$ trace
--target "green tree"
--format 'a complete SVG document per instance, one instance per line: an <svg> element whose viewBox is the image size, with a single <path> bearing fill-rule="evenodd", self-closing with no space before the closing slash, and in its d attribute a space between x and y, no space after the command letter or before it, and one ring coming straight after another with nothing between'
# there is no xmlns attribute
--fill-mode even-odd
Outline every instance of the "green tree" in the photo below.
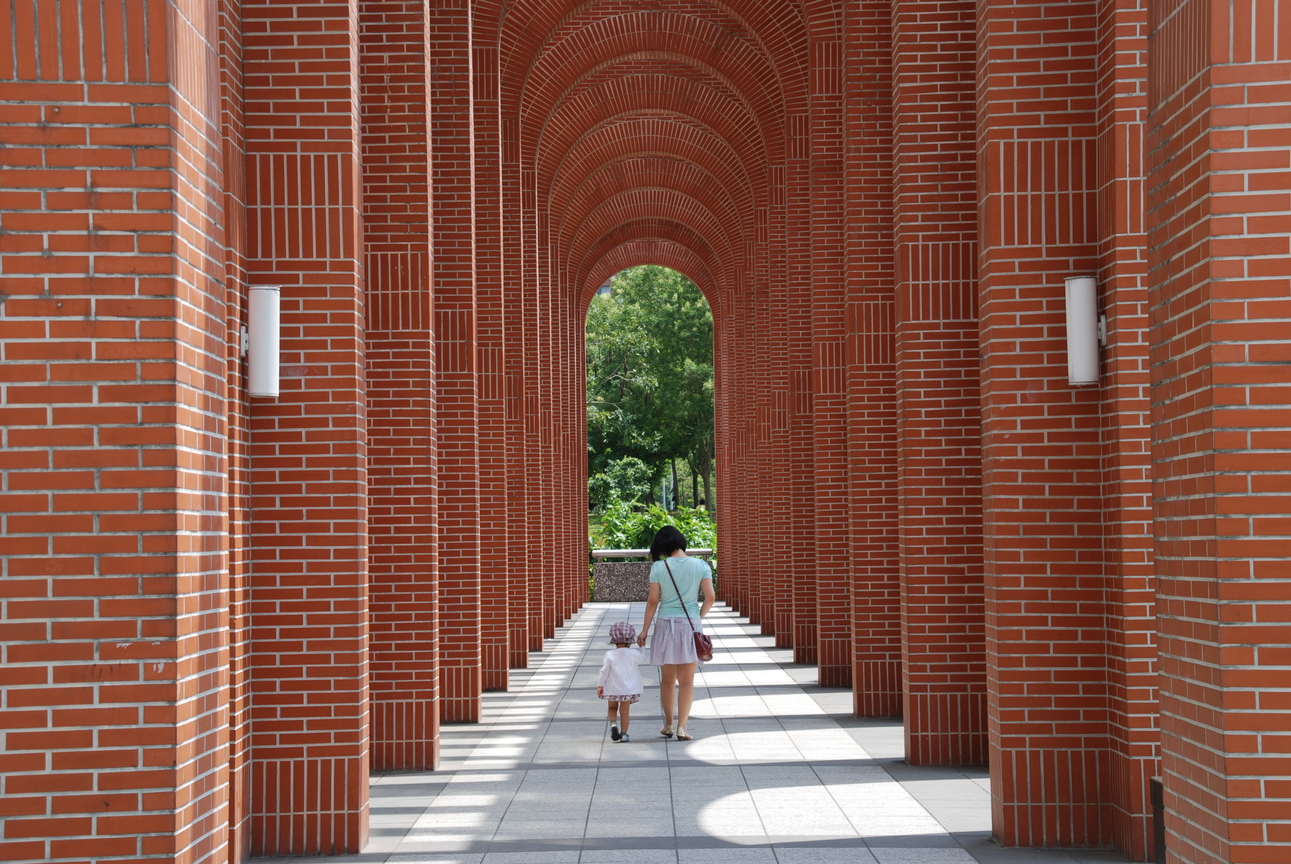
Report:
<svg viewBox="0 0 1291 864"><path fill-rule="evenodd" d="M603 508L612 501L617 500L629 505L637 503L649 490L652 477L651 469L641 460L635 457L629 456L608 464L604 471L590 476L588 482L590 503L599 508Z"/></svg>
<svg viewBox="0 0 1291 864"><path fill-rule="evenodd" d="M695 474L703 478L705 500L712 501L711 484L714 434L713 419L713 325L710 309L698 288L682 274L657 265L626 269L612 279L610 293L594 296L587 318L587 396L589 476L605 473L613 462L632 456L647 464L656 480L672 459L683 459Z"/></svg>

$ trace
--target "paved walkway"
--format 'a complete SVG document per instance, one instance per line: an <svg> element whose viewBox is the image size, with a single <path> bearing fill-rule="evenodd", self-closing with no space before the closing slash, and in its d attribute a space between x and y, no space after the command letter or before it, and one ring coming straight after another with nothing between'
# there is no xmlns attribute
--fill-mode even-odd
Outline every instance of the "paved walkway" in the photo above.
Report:
<svg viewBox="0 0 1291 864"><path fill-rule="evenodd" d="M984 771L914 769L901 762L901 726L850 718L850 692L815 687L815 669L791 666L791 657L719 604L708 621L717 654L698 677L691 743L661 738L656 669L646 666L647 692L633 713L631 744L611 743L595 684L610 623L627 619L640 626L645 604L588 605L549 644L550 651L531 655L532 668L513 672L511 692L487 694L484 723L444 728L442 769L432 774L388 774L372 778L372 841L358 861L433 864L965 864L992 862L1063 864L1122 860L1108 854L1002 850L989 841L989 785Z"/></svg>

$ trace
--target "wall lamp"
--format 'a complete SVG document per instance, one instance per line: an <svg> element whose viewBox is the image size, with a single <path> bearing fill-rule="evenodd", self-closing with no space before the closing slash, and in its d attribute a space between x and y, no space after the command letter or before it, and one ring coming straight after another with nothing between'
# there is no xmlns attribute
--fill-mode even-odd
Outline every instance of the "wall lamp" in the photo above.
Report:
<svg viewBox="0 0 1291 864"><path fill-rule="evenodd" d="M1098 313L1096 279L1088 276L1069 277L1065 281L1065 294L1068 376L1069 384L1074 386L1095 385L1099 380L1099 346L1106 343L1106 318Z"/></svg>
<svg viewBox="0 0 1291 864"><path fill-rule="evenodd" d="M280 288L276 286L252 286L249 293L248 327L244 329L243 354L248 356L248 396L277 398L279 394L280 371Z"/></svg>

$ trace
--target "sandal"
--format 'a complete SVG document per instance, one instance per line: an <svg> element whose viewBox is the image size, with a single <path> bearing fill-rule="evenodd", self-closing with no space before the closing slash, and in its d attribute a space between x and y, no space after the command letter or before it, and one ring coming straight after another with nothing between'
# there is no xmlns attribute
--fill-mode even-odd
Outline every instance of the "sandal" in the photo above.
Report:
<svg viewBox="0 0 1291 864"><path fill-rule="evenodd" d="M684 728L678 728L676 731L676 736L679 741L686 741L693 740L693 736L687 732Z"/></svg>
<svg viewBox="0 0 1291 864"><path fill-rule="evenodd" d="M672 725L667 725L660 729L660 733L663 737L668 738L672 738L674 734L674 729Z"/></svg>

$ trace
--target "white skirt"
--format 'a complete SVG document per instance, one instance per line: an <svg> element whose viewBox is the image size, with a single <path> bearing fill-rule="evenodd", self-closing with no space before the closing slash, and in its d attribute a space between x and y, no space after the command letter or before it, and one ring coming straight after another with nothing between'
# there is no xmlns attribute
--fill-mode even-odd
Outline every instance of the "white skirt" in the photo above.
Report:
<svg viewBox="0 0 1291 864"><path fill-rule="evenodd" d="M683 617L660 617L655 619L650 644L649 663L656 666L695 663L702 667L702 661L698 661L694 644L693 631L703 632L702 621L694 618L695 626L693 630L687 618Z"/></svg>

